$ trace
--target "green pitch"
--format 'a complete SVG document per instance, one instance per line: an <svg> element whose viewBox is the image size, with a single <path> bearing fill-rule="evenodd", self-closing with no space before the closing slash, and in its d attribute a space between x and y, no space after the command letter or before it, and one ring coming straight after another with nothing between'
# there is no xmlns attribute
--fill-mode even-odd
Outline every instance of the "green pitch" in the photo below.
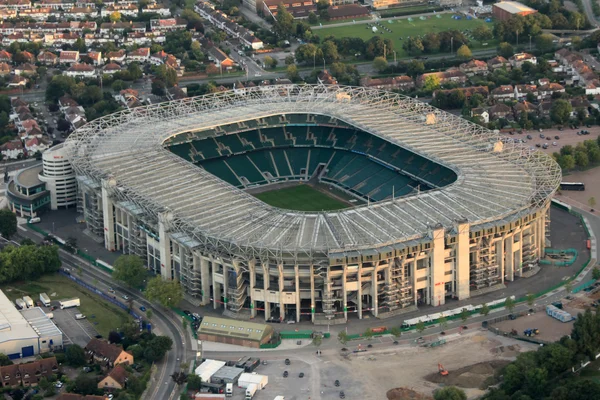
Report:
<svg viewBox="0 0 600 400"><path fill-rule="evenodd" d="M326 211L343 209L349 207L346 203L331 197L326 194L319 191L308 185L301 184L297 186L291 187L254 194L255 197L272 206L284 209L303 211Z"/></svg>
<svg viewBox="0 0 600 400"><path fill-rule="evenodd" d="M392 40L394 44L394 49L397 53L398 58L409 56L402 48L402 44L406 41L408 36L422 36L429 32L438 32L450 30L455 30L464 31L467 29L474 30L478 25L486 24L490 29L494 28L492 23L487 23L482 19L465 20L464 16L462 20L456 20L452 19L452 14L448 13L446 14L431 14L429 18L422 20L417 17L411 17L412 22L405 18L394 20L390 24L387 20L378 22L385 27L390 29L391 33L378 28L378 32L373 33L370 27L365 23L352 24L335 27L329 27L325 26L321 29L314 29L314 33L318 35L322 38L332 35L337 38L350 37L359 37L366 41L375 36L379 36L383 38ZM472 49L492 49L496 47L498 41L494 40L485 41L488 45L484 46L479 42L472 40L469 47ZM393 53L388 52L388 60L393 60ZM403 40L399 39L403 36Z"/></svg>

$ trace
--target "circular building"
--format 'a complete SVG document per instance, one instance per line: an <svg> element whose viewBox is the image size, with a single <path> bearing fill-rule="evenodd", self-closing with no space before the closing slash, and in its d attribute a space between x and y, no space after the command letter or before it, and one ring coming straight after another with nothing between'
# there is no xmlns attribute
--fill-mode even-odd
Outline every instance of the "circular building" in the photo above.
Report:
<svg viewBox="0 0 600 400"><path fill-rule="evenodd" d="M497 134L428 105L397 94L363 88L315 85L280 85L239 89L124 111L92 121L72 134L66 143L78 181L82 209L90 231L104 237L106 249L144 257L149 268L166 278L180 280L190 301L225 309L227 314L292 320L309 319L318 324L345 321L351 312L362 318L366 313L383 318L419 304L442 305L448 298L465 299L482 292L505 287L504 283L524 274L543 254L549 202L561 179L560 168L549 156L501 139Z"/></svg>

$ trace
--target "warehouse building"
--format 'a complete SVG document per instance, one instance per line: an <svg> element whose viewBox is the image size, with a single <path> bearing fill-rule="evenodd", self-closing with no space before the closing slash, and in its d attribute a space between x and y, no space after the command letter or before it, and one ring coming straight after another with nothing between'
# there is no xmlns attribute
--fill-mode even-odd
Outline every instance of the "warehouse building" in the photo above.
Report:
<svg viewBox="0 0 600 400"><path fill-rule="evenodd" d="M227 364L223 361L217 360L207 359L195 369L195 375L199 376L202 382L210 382L213 375L223 367Z"/></svg>
<svg viewBox="0 0 600 400"><path fill-rule="evenodd" d="M498 19L502 21L510 19L513 15L519 15L524 16L536 13L538 11L534 9L518 2L508 1L502 1L493 5L493 16Z"/></svg>
<svg viewBox="0 0 600 400"><path fill-rule="evenodd" d="M243 368L239 368L228 366L224 366L221 368L211 376L210 381L211 383L220 384L225 384L229 383L236 384L241 374L245 372Z"/></svg>
<svg viewBox="0 0 600 400"><path fill-rule="evenodd" d="M272 337L274 332L271 326L264 324L213 317L205 317L198 330L198 339L204 341L209 341L243 346L257 348L262 344L268 343Z"/></svg>
<svg viewBox="0 0 600 400"><path fill-rule="evenodd" d="M29 357L58 348L62 348L62 334L39 307L19 312L2 291L0 291L0 353L6 354L11 359L16 359L25 357Z"/></svg>

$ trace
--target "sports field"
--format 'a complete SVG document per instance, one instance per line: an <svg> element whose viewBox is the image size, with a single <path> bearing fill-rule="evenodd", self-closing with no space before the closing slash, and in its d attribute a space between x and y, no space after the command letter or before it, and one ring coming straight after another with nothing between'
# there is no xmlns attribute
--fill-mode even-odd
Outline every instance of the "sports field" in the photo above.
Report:
<svg viewBox="0 0 600 400"><path fill-rule="evenodd" d="M473 30L479 25L486 24L492 29L492 23L487 23L482 19L476 19L468 20L464 18L459 20L452 19L453 14L448 13L444 14L430 15L423 21L417 17L412 17L412 22L407 18L383 21L379 21L380 24L389 29L391 33L379 28L375 34L366 23L360 23L334 27L329 27L325 26L319 29L314 29L314 33L318 35L322 38L332 35L337 38L348 37L359 37L366 41L374 36L378 36L392 40L394 44L394 49L397 53L397 58L406 57L409 55L402 49L402 45L408 36L422 36L429 32L438 32L456 29L460 31ZM493 49L497 44L497 40L488 40L486 46L482 46L482 43L471 40L470 49L484 49L488 48ZM387 58L393 60L393 55L390 51ZM455 52L459 46L455 46ZM404 40L399 40L401 36Z"/></svg>
<svg viewBox="0 0 600 400"><path fill-rule="evenodd" d="M308 185L300 184L301 185L253 194L253 195L264 202L275 207L292 210L303 211L326 211L343 209L349 207L347 203L329 196L326 194Z"/></svg>

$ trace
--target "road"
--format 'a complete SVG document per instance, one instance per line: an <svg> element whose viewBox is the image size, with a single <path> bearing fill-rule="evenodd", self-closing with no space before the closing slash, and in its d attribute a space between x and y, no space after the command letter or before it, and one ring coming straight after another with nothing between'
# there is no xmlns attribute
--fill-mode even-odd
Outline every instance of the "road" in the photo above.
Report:
<svg viewBox="0 0 600 400"><path fill-rule="evenodd" d="M147 301L136 291L126 287L113 280L109 274L72 255L61 249L59 254L63 267L69 268L74 271L80 268L82 272L79 278L91 285L95 285L107 293L110 286L120 294L127 294L133 302L133 309L138 310L142 305L153 312L152 323L156 331L163 335L169 336L173 341L173 349L166 354L165 359L156 364L156 371L148 385L146 398L168 400L178 395L178 389L170 377L172 373L179 370L181 363L185 362L191 365L195 356L190 345L192 340L188 329L184 333L179 317L175 317L172 312ZM39 242L42 236L24 228L19 230L20 235Z"/></svg>
<svg viewBox="0 0 600 400"><path fill-rule="evenodd" d="M598 21L597 21L595 16L591 5L591 1L598 1L596 0L583 0L583 4L585 13L588 20L592 26L597 27L599 26Z"/></svg>

